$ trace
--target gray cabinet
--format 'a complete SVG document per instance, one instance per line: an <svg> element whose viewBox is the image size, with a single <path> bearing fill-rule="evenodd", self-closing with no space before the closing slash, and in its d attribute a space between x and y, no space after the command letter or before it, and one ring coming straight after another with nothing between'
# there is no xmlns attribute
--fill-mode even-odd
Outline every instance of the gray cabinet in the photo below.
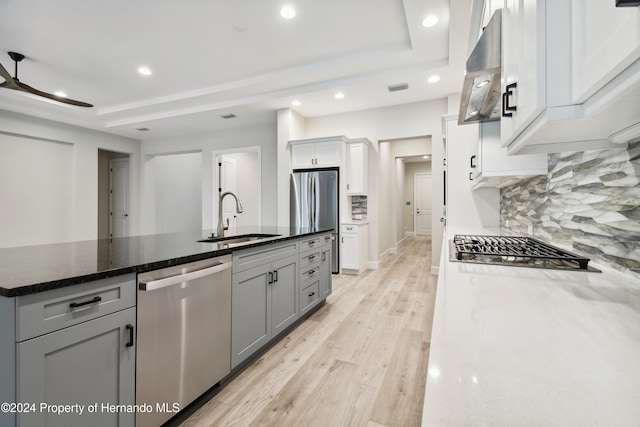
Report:
<svg viewBox="0 0 640 427"><path fill-rule="evenodd" d="M234 258L252 259L250 265L258 264L260 258L269 261L260 265L234 273L232 281L232 314L231 365L233 369L298 319L298 312L296 280L298 255L285 255L290 252L280 247L269 250L261 249L257 252L234 254ZM283 248L291 247L290 243Z"/></svg>
<svg viewBox="0 0 640 427"><path fill-rule="evenodd" d="M135 401L135 334L136 320L134 275L124 275L79 285L18 297L1 306L12 312L10 319L15 332L14 342L2 344L15 346L15 369L5 368L15 372L15 398L11 401L35 403L35 411L24 411L16 415L15 422L20 426L133 426L135 414L111 409L116 405L133 405ZM74 405L71 412L56 414L50 407L40 405ZM96 405L95 409L90 412L89 405Z"/></svg>
<svg viewBox="0 0 640 427"><path fill-rule="evenodd" d="M51 410L39 408L34 412L18 414L18 423L22 426L59 426L63 427L82 426L133 426L135 414L107 409L104 405L133 404L135 389L135 356L133 330L136 319L135 307L102 317L22 342L17 344L18 376L17 386L18 394L17 402L34 402L38 405L42 402L52 405L78 405L83 411L82 415L75 409L69 413L56 414ZM98 403L97 411L89 412L89 406Z"/></svg>
<svg viewBox="0 0 640 427"><path fill-rule="evenodd" d="M322 247L321 257L320 272L321 277L320 284L320 298L325 299L331 294L332 290L332 273L331 269L332 249L331 242L327 245Z"/></svg>

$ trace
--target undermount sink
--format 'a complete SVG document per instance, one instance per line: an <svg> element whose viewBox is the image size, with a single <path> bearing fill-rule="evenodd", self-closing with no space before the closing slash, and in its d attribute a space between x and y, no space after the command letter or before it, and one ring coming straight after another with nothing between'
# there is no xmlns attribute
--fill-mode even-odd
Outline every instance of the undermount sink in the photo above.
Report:
<svg viewBox="0 0 640 427"><path fill-rule="evenodd" d="M214 237L214 236L198 241L201 242L219 243L228 244L232 244L243 243L260 240L273 237L277 237L281 235L275 234L246 234L242 235L223 237Z"/></svg>

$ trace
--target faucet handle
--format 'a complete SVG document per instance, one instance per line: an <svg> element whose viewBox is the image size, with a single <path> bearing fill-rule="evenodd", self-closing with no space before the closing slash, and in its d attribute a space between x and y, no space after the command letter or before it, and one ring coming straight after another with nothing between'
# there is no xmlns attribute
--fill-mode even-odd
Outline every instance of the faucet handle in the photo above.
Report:
<svg viewBox="0 0 640 427"><path fill-rule="evenodd" d="M229 228L229 218L227 218L226 221L226 226L223 226L224 230L228 230Z"/></svg>

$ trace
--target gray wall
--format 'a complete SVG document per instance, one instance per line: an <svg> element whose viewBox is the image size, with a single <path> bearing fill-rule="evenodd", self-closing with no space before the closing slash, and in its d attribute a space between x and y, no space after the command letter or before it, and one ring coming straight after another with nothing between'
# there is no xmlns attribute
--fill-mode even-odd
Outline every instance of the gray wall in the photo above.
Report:
<svg viewBox="0 0 640 427"><path fill-rule="evenodd" d="M547 242L570 245L575 252L587 256L594 261L640 278L640 141L629 145L628 149L583 151L548 155L549 171L547 175L528 179L501 190L501 225L503 233L526 235L529 226L533 227L533 235Z"/></svg>

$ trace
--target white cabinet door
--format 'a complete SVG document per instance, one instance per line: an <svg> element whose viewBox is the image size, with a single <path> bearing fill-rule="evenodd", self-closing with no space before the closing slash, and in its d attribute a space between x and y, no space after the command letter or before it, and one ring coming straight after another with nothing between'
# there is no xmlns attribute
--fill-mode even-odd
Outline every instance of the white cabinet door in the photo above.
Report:
<svg viewBox="0 0 640 427"><path fill-rule="evenodd" d="M350 269L357 270L359 267L358 263L359 259L359 247L358 236L355 232L354 234L343 233L341 239L342 245L341 252L342 256L341 263L341 267L344 269Z"/></svg>
<svg viewBox="0 0 640 427"><path fill-rule="evenodd" d="M506 0L503 15L502 48L503 46L502 65L503 116L501 120L501 134L503 143L511 142L519 133L544 111L546 82L545 77L545 21L544 17L545 1L517 0Z"/></svg>
<svg viewBox="0 0 640 427"><path fill-rule="evenodd" d="M348 195L367 195L367 190L368 182L367 178L368 170L367 164L368 150L365 143L350 143L347 147L347 187L346 187Z"/></svg>
<svg viewBox="0 0 640 427"><path fill-rule="evenodd" d="M338 142L334 141L328 142L319 142L314 144L315 156L315 167L328 167L339 166L339 154L340 156L339 146Z"/></svg>
<svg viewBox="0 0 640 427"><path fill-rule="evenodd" d="M623 70L640 57L640 7L616 7L614 1L594 1L572 0L572 50L573 54L572 79L573 102L582 103L590 96Z"/></svg>
<svg viewBox="0 0 640 427"><path fill-rule="evenodd" d="M311 143L307 144L296 144L291 146L292 166L293 169L297 169L310 168L314 167L315 151L314 144Z"/></svg>
<svg viewBox="0 0 640 427"><path fill-rule="evenodd" d="M303 143L291 144L292 168L293 169L332 167L339 166L340 156L340 147L338 141L325 141L327 142Z"/></svg>

